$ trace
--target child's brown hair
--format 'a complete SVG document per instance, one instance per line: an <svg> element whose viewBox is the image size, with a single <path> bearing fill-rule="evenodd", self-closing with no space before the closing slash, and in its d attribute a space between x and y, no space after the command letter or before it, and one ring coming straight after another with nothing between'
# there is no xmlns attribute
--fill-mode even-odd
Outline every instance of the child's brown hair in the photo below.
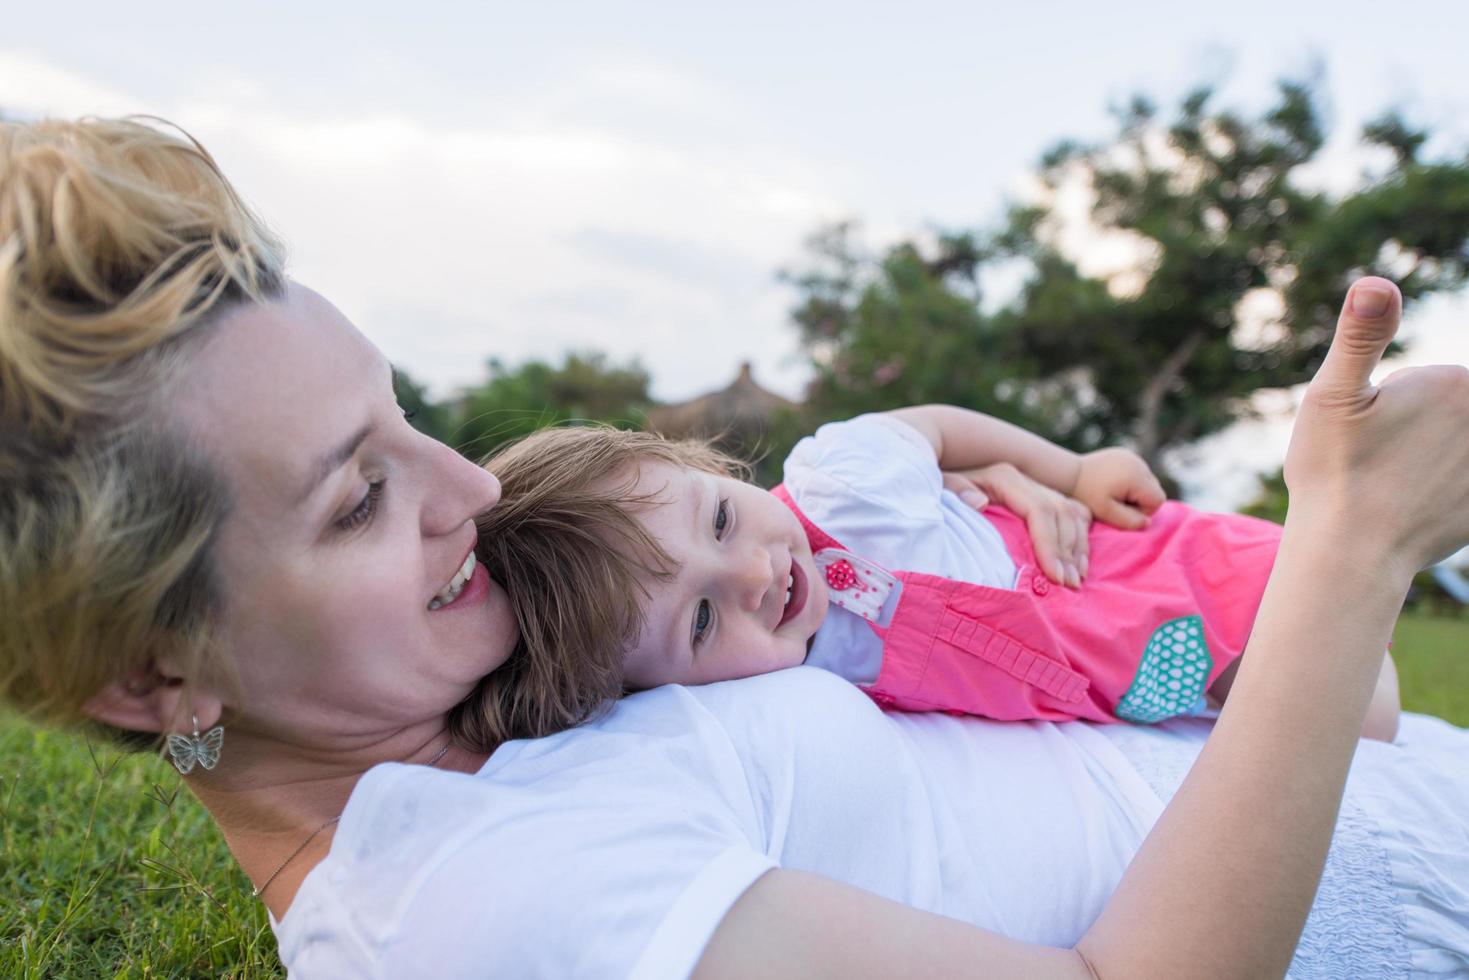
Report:
<svg viewBox="0 0 1469 980"><path fill-rule="evenodd" d="M520 634L507 662L485 678L451 716L452 732L461 743L487 751L506 739L541 736L580 724L605 703L625 693L621 654L635 642L643 624L646 578L662 579L676 572L676 563L643 528L631 511L659 500L634 491L642 462L660 462L737 478L748 468L705 441L674 441L652 433L620 430L599 424L544 429L493 455L483 464L502 481L502 501L478 519L478 556L507 591Z"/></svg>

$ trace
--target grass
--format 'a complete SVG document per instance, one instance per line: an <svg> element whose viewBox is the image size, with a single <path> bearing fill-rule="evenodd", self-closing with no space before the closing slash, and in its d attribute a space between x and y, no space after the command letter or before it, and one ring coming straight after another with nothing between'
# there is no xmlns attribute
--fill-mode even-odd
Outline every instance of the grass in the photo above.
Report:
<svg viewBox="0 0 1469 980"><path fill-rule="evenodd" d="M1469 609L1456 618L1433 616L1422 613L1408 613L1400 618L1394 637L1393 654L1399 670L1402 699L1406 709L1443 718L1461 727L1469 727Z"/></svg>
<svg viewBox="0 0 1469 980"><path fill-rule="evenodd" d="M151 757L124 756L110 747L85 743L68 735L38 730L9 717L0 719L0 976L18 978L283 977L263 907L250 897L250 883L234 865L216 828L164 761Z"/></svg>
<svg viewBox="0 0 1469 980"><path fill-rule="evenodd" d="M127 755L61 734L37 730L14 718L0 718L0 976L17 978L184 977L273 978L283 976L262 905L250 898L250 884L233 864L218 832L164 761ZM1469 613L1458 620L1411 612L1402 618L1394 641L1405 706L1469 727Z"/></svg>

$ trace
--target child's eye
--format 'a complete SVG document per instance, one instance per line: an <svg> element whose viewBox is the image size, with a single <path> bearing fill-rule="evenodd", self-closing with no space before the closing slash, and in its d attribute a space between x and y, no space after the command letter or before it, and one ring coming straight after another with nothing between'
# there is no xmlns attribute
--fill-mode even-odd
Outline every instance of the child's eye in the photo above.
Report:
<svg viewBox="0 0 1469 980"><path fill-rule="evenodd" d="M385 480L380 480L369 483L362 499L350 513L335 522L335 526L342 531L350 531L370 521L373 516L382 497L385 487Z"/></svg>
<svg viewBox="0 0 1469 980"><path fill-rule="evenodd" d="M728 506L729 503L728 498L721 498L718 503L714 519L714 528L716 540L722 540L729 521Z"/></svg>
<svg viewBox="0 0 1469 980"><path fill-rule="evenodd" d="M696 608L694 618L692 644L696 647L702 643L712 620L712 606L708 600L700 600Z"/></svg>

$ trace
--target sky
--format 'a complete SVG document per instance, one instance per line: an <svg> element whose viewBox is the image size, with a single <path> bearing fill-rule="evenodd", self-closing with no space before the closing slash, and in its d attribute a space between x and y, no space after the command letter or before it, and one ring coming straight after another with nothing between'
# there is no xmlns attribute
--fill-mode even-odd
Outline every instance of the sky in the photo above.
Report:
<svg viewBox="0 0 1469 980"><path fill-rule="evenodd" d="M1462 71L1469 3L1425 0L1399 20L1379 4L1242 1L1211 6L1119 0L1110 4L937 2L685 2L277 3L247 5L65 3L10 4L0 45L0 109L25 116L148 112L178 122L198 137L291 249L291 273L335 302L398 364L441 396L482 378L490 356L511 363L587 348L642 362L653 374L655 395L671 401L725 385L745 359L768 387L797 396L805 377L788 314L795 297L776 272L800 264L803 239L826 222L857 218L868 249L929 229L987 226L1028 193L1027 175L1041 152L1060 138L1102 139L1112 131L1108 109L1140 90L1167 104L1202 82L1219 85L1225 103L1258 110L1282 75L1320 79L1333 138L1308 178L1324 188L1349 187L1366 163L1355 138L1363 121L1394 105L1437 134L1431 152L1469 148L1469 75ZM1291 398L1266 399L1269 418L1217 436L1181 462L1189 500L1228 508L1251 495L1255 471L1278 466L1287 439ZM1469 300L1457 296L1418 303L1405 325L1413 361L1469 362Z"/></svg>

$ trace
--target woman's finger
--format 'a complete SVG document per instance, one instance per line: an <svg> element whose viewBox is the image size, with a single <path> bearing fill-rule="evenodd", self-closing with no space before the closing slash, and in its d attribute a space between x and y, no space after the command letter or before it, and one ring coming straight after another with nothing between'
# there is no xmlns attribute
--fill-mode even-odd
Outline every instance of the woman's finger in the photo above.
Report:
<svg viewBox="0 0 1469 980"><path fill-rule="evenodd" d="M1373 389L1370 378L1395 334L1401 318L1401 296L1395 284L1381 277L1365 277L1356 281L1351 288L1339 319L1337 329L1322 365L1310 384L1309 391L1326 405L1353 407L1370 400Z"/></svg>
<svg viewBox="0 0 1469 980"><path fill-rule="evenodd" d="M1286 481L1295 503L1300 494L1347 484L1349 475L1340 468L1364 465L1374 453L1405 448L1398 433L1389 438L1377 418L1391 412L1369 412L1380 393L1371 383L1371 375L1396 331L1401 315L1401 298L1393 283L1377 277L1366 277L1353 284L1347 296L1327 355L1307 388L1293 433L1285 464ZM1393 389L1408 388L1407 403L1414 402L1414 385L1393 385Z"/></svg>
<svg viewBox="0 0 1469 980"><path fill-rule="evenodd" d="M1399 324L1401 296L1387 280L1367 277L1352 285L1325 361L1307 389L1292 435L1285 466L1292 516L1323 515L1338 527L1351 528L1358 544L1381 557L1387 576L1402 579L1469 539L1469 439L1469 369L1442 365L1423 367L1374 387L1370 378Z"/></svg>

